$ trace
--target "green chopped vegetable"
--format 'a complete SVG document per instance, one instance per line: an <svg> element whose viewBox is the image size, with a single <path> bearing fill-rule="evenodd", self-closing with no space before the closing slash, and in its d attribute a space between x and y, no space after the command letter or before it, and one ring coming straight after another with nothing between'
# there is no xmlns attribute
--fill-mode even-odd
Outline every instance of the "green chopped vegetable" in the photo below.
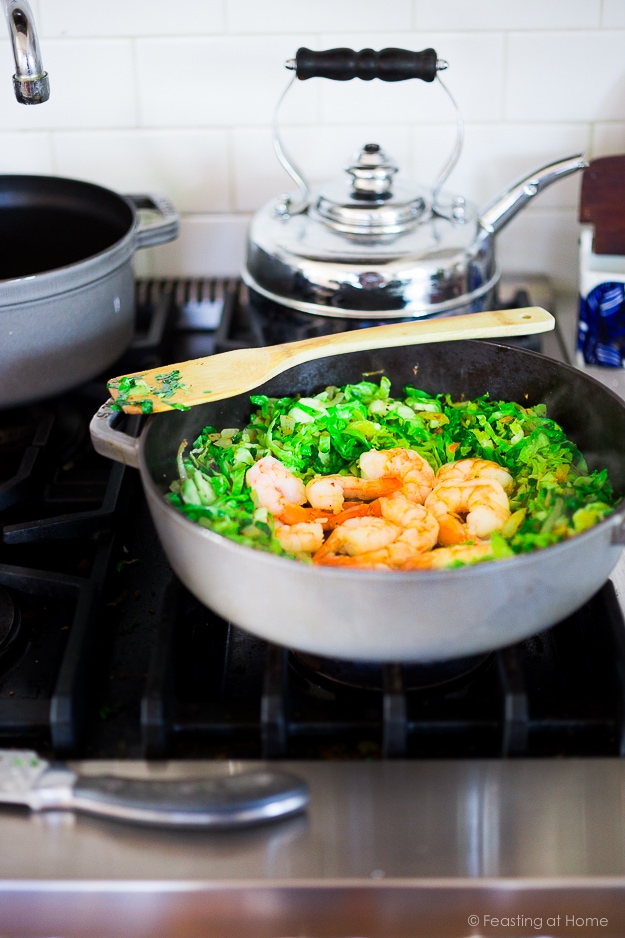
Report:
<svg viewBox="0 0 625 938"><path fill-rule="evenodd" d="M341 387L330 386L314 396L275 398L251 395L252 412L247 426L220 430L206 426L190 448L184 440L178 454L178 476L168 497L173 505L195 522L240 543L278 554L285 554L274 535L273 517L265 508L259 508L245 477L248 467L264 456L273 455L305 483L317 475L333 474L359 475L358 460L362 452L400 447L418 451L436 471L447 462L468 458L490 459L507 468L515 480L509 497L511 514L503 529L491 537L494 559L544 548L584 531L608 515L618 503L605 469L590 471L580 450L548 415L544 404L527 407L515 402L491 401L487 394L470 401L455 401L447 394L431 395L421 389L406 386L400 399L391 396L391 383L384 375L376 382L367 380Z"/></svg>
<svg viewBox="0 0 625 938"><path fill-rule="evenodd" d="M152 386L148 385L142 376L127 376L108 382L108 388L118 389L118 396L110 408L116 411L122 411L123 405L131 403L140 407L143 414L153 413L152 395L166 400L172 409L189 410L189 406L168 400L178 391L185 391L189 389L180 379L180 371L174 368L170 371L155 375L158 384Z"/></svg>

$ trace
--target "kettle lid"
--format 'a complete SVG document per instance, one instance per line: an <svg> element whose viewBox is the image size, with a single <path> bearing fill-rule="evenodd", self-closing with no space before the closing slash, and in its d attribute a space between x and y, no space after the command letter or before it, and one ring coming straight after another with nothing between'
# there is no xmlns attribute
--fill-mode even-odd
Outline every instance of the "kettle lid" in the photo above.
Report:
<svg viewBox="0 0 625 938"><path fill-rule="evenodd" d="M414 226L426 210L426 202L423 196L412 188L393 180L398 168L377 143L366 143L346 168L346 172L351 178L351 184L344 180L326 185L312 202L310 212L332 229L341 233L376 238L401 234Z"/></svg>

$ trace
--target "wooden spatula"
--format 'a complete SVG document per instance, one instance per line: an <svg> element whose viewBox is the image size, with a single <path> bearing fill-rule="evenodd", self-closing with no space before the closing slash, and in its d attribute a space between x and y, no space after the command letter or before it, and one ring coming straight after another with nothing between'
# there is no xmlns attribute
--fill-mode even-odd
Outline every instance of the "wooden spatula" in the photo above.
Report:
<svg viewBox="0 0 625 938"><path fill-rule="evenodd" d="M241 349L110 379L107 385L116 406L127 413L148 413L187 408L200 404L237 395L252 390L278 374L305 362L337 354L374 349L468 339L507 337L551 331L556 321L550 313L538 306L511 310L491 311L434 319L411 321L366 328L267 347Z"/></svg>

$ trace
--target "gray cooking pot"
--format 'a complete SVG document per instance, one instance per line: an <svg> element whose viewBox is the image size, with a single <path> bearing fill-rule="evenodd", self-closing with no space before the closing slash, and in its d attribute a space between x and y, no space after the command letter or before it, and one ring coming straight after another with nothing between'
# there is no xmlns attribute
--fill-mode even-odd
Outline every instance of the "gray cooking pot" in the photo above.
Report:
<svg viewBox="0 0 625 938"><path fill-rule="evenodd" d="M100 373L119 357L131 340L134 326L134 286L133 259L136 250L175 239L180 221L177 212L166 199L154 195L122 196L102 187L77 180L56 177L0 176L0 410L44 399L71 388ZM150 220L139 219L138 209L152 209Z"/></svg>
<svg viewBox="0 0 625 938"><path fill-rule="evenodd" d="M409 318L492 309L501 272L496 255L497 234L540 192L561 178L584 169L587 164L581 153L549 164L519 180L480 209L459 193L447 192L442 187L459 158L462 147L462 123L458 113L458 138L453 157L431 188L404 181L398 167L377 143L367 143L350 159L343 179L311 188L284 150L274 122L274 149L282 165L299 189L263 205L250 222L242 276L254 299L310 314L358 319ZM397 81L412 78L440 82L439 72L447 67L431 48L421 52L393 49L380 51L339 49L316 52L303 48L286 65L298 80L320 77L343 81L355 78Z"/></svg>
<svg viewBox="0 0 625 938"><path fill-rule="evenodd" d="M91 437L97 452L139 469L147 501L165 553L178 577L196 597L223 617L265 639L316 655L362 661L431 661L462 657L511 644L563 619L590 598L603 585L620 556L625 539L624 506L590 530L545 550L465 568L436 571L397 572L312 566L245 547L191 522L163 498L176 474L176 454L182 439L194 440L207 423L218 428L244 426L251 410L248 394L217 402L150 417L139 438L130 437L114 427L117 416L106 403L91 420ZM445 391L456 397L475 397L488 391L494 399L516 400L524 404L547 403L549 413L586 454L591 468L607 467L616 492L625 493L625 403L604 386L581 372L532 352L481 340L344 354L297 366L257 390L271 396L314 393L326 386L360 381L364 373L386 373L396 390L415 382L430 393Z"/></svg>

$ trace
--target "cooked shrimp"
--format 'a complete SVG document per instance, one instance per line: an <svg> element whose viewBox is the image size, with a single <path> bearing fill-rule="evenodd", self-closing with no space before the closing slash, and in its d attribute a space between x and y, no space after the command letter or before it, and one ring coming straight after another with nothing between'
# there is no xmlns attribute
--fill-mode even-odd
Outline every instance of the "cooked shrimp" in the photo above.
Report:
<svg viewBox="0 0 625 938"><path fill-rule="evenodd" d="M500 483L505 490L513 483L513 478L506 468L493 461L477 458L468 458L445 464L437 472L434 485L445 482L451 482L464 481L472 479L494 479Z"/></svg>
<svg viewBox="0 0 625 938"><path fill-rule="evenodd" d="M305 487L306 498L312 507L323 511L337 513L343 510L345 499L356 499L364 501L369 501L391 493L399 488L401 484L398 479L389 479L369 480L353 476L343 475L316 476Z"/></svg>
<svg viewBox="0 0 625 938"><path fill-rule="evenodd" d="M256 494L259 505L267 509L278 519L288 524L319 520L321 513L309 508L303 507L306 500L305 484L291 472L277 459L269 454L259 460L247 470L246 481Z"/></svg>
<svg viewBox="0 0 625 938"><path fill-rule="evenodd" d="M493 531L501 529L510 515L508 498L500 482L494 479L470 479L465 481L453 482L443 482L437 485L425 501L425 505L436 517L439 523L439 544L446 546L457 544L476 538L481 539L489 538Z"/></svg>
<svg viewBox="0 0 625 938"><path fill-rule="evenodd" d="M322 562L324 558L331 555L342 554L354 556L377 550L386 547L396 539L401 532L401 527L380 517L351 518L335 528L313 558L313 562Z"/></svg>
<svg viewBox="0 0 625 938"><path fill-rule="evenodd" d="M435 474L425 459L412 450L398 448L390 450L373 450L362 453L359 459L360 477L339 474L315 477L306 485L306 497L312 507L321 510L336 513L343 511L345 499L368 501L387 496L400 489L413 501L421 504L431 490Z"/></svg>
<svg viewBox="0 0 625 938"><path fill-rule="evenodd" d="M339 566L353 568L378 568L388 570L401 568L406 562L412 552L407 545L393 542L386 547L372 551L368 551L357 555L339 554L330 554L319 559L313 555L313 562L326 566Z"/></svg>
<svg viewBox="0 0 625 938"><path fill-rule="evenodd" d="M438 523L434 515L423 506L416 503L406 496L402 490L388 497L380 498L377 503L381 517L399 525L405 530L410 529L423 529L424 533L428 532L434 538L428 546L424 546L419 549L429 549L435 545L438 531Z"/></svg>
<svg viewBox="0 0 625 938"><path fill-rule="evenodd" d="M275 536L284 550L294 554L313 554L319 550L323 543L324 535L322 524L318 522L299 522L292 524L277 524L275 530Z"/></svg>
<svg viewBox="0 0 625 938"><path fill-rule="evenodd" d="M402 492L415 503L423 504L434 484L434 471L427 461L416 451L402 448L396 448L387 450L370 450L361 454L359 464L363 478L370 480L381 480L389 478L394 478L400 480Z"/></svg>
<svg viewBox="0 0 625 938"><path fill-rule="evenodd" d="M411 502L401 492L390 498L380 500L382 515L386 520L401 519L402 531L392 546L400 547L402 545L409 549L410 555L428 551L435 547L439 533L439 523L435 516L423 506Z"/></svg>
<svg viewBox="0 0 625 938"><path fill-rule="evenodd" d="M421 569L443 569L458 563L471 564L481 560L490 559L492 555L490 545L487 541L471 544L459 544L443 547L439 547L427 552L413 555L404 565L404 569L416 570Z"/></svg>
<svg viewBox="0 0 625 938"><path fill-rule="evenodd" d="M344 502L342 510L335 514L331 512L325 512L326 517L321 519L324 530L329 531L348 520L356 517L373 516L381 517L381 513L379 507L379 499L372 502L366 502L352 501ZM321 512L314 509L319 515Z"/></svg>
<svg viewBox="0 0 625 938"><path fill-rule="evenodd" d="M326 565L336 565L360 567L380 567L398 569L403 567L416 552L429 551L435 546L438 536L438 523L435 517L421 505L417 505L400 492L393 496L379 499L380 518L373 517L353 519L336 528L322 548L313 558L314 562Z"/></svg>
<svg viewBox="0 0 625 938"><path fill-rule="evenodd" d="M274 515L278 515L285 504L303 505L306 501L306 495L305 486L302 480L298 478L277 459L270 455L265 455L247 470L246 481L256 492L260 504L270 510Z"/></svg>

